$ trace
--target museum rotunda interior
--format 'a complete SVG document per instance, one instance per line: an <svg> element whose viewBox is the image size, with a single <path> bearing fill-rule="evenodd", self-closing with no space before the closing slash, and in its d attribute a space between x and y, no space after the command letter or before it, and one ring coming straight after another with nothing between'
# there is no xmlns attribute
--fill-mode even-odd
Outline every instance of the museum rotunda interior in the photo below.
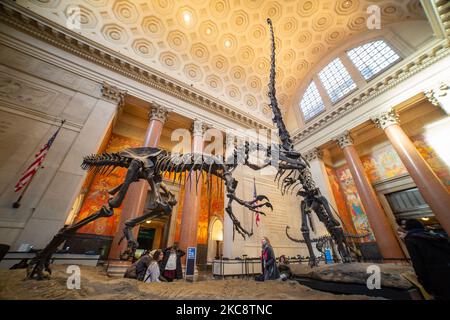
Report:
<svg viewBox="0 0 450 320"><path fill-rule="evenodd" d="M342 294L402 299L423 299L445 295L428 283L422 284L408 240L408 222L418 223L428 238L448 239L450 228L450 2L443 0L188 0L0 0L0 276L19 297L63 297L64 292L34 293L24 289L22 279L45 276L51 281L66 277L63 265L78 265L91 282L105 283L105 299L115 299L113 286L141 256L162 251L165 266L172 247L182 253L178 292L187 278L200 288L189 296L156 286L152 294L175 298L221 298L219 284L234 278L268 280L265 247L270 246L277 265L288 259L289 277L299 288L285 288L281 280L259 297L252 282L246 291L231 291L231 298L279 298L282 291L296 299L305 298L304 286L314 289L316 299ZM359 274L375 263L381 270L383 291L369 291ZM331 284L341 281L353 286L351 290ZM236 166L225 160L243 158ZM0 298L10 298L0 285ZM161 268L161 277L172 270ZM69 298L83 298L72 291ZM175 163L189 158L193 163Z"/></svg>

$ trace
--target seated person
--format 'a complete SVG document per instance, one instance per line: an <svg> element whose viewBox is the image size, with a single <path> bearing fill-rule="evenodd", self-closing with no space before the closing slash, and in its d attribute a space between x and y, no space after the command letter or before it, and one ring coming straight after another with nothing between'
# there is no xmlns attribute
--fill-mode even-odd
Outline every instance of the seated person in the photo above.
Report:
<svg viewBox="0 0 450 320"><path fill-rule="evenodd" d="M146 271L145 275L144 282L148 283L149 282L161 282L160 275L160 268L159 264L163 257L162 252L161 250L157 250L153 253L152 258L153 258L151 262Z"/></svg>
<svg viewBox="0 0 450 320"><path fill-rule="evenodd" d="M281 255L279 259L278 269L280 274L280 277L282 281L286 281L288 279L292 278L293 274L288 265L289 263L285 256L286 255Z"/></svg>

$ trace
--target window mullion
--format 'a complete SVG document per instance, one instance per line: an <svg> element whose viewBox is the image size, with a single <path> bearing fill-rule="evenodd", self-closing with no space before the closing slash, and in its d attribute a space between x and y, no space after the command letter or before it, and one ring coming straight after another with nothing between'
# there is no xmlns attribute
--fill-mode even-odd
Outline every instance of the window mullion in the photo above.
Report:
<svg viewBox="0 0 450 320"><path fill-rule="evenodd" d="M366 82L364 78L360 72L356 67L348 56L346 52L343 52L339 57L352 78L356 84L358 88L361 88L365 86L367 82Z"/></svg>
<svg viewBox="0 0 450 320"><path fill-rule="evenodd" d="M317 74L314 74L312 78L312 81L315 82L317 89L318 90L324 104L326 110L330 110L333 105L329 96L320 79Z"/></svg>

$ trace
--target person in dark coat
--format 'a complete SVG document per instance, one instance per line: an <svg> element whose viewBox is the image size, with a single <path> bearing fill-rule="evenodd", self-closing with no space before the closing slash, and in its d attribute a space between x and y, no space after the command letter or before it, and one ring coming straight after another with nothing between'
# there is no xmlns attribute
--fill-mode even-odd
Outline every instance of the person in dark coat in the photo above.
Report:
<svg viewBox="0 0 450 320"><path fill-rule="evenodd" d="M413 267L417 276L418 280L427 292L434 296L435 299L450 299L450 240L445 236L431 233L426 231L423 225L420 221L413 219L401 220L399 231L399 235L404 241L410 256Z"/></svg>
<svg viewBox="0 0 450 320"><path fill-rule="evenodd" d="M132 264L126 271L124 277L126 278L130 278L135 279L139 281L143 281L147 269L150 264L152 259L149 254L149 250L146 250L137 261Z"/></svg>
<svg viewBox="0 0 450 320"><path fill-rule="evenodd" d="M262 251L261 255L262 271L262 281L269 280L275 280L281 278L277 267L275 255L272 247L268 238L263 236L262 241Z"/></svg>
<svg viewBox="0 0 450 320"><path fill-rule="evenodd" d="M177 247L178 246L174 245L163 250L164 256L160 266L162 275L168 282L172 282L175 279L181 279L183 278L181 261L181 257L185 255L185 252Z"/></svg>

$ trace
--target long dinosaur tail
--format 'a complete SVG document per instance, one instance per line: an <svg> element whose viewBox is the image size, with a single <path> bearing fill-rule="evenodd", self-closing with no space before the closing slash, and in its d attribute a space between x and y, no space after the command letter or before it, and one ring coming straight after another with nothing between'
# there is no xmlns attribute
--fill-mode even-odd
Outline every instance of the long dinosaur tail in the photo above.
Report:
<svg viewBox="0 0 450 320"><path fill-rule="evenodd" d="M95 174L99 172L102 174L109 172L109 173L117 167L122 167L127 168L132 159L124 157L117 153L103 153L99 154L94 154L84 157L83 161L80 167L85 170L93 170Z"/></svg>

